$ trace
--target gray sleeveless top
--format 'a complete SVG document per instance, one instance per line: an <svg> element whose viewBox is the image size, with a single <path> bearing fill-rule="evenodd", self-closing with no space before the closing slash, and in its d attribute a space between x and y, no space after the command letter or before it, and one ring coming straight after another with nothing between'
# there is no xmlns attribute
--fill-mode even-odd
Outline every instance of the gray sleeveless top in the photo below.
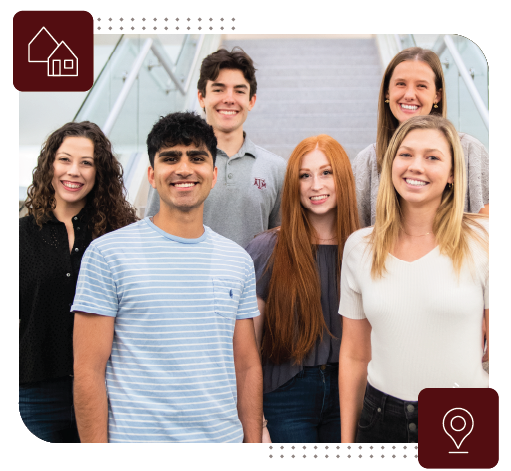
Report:
<svg viewBox="0 0 511 471"><path fill-rule="evenodd" d="M304 366L313 366L331 363L338 363L342 329L341 318L338 314L339 299L337 292L338 282L336 272L336 265L338 250L337 245L318 245L316 264L319 272L321 287L321 304L326 325L335 338L331 338L325 331L322 341L318 340L313 348L304 359L303 364L295 365L293 359L280 365L276 365L270 362L263 364L263 393L267 393L276 389L291 379L302 370ZM265 232L255 237L245 249L253 259L256 276L256 295L266 302L268 296L269 284L272 274L271 268L265 272L266 266L271 255L277 239L276 232Z"/></svg>

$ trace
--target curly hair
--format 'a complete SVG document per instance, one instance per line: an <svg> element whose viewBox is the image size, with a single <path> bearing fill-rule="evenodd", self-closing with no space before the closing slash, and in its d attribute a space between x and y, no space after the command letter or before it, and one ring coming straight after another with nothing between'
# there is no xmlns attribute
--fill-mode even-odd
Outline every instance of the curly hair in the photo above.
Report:
<svg viewBox="0 0 511 471"><path fill-rule="evenodd" d="M33 171L33 181L27 190L28 195L24 205L28 210L28 214L33 216L37 224L41 227L43 223L51 219L51 213L56 207L55 191L52 185L54 170L53 165L57 151L66 137L84 137L90 139L94 145L94 164L96 168L95 185L87 196L86 206L91 209L90 228L94 238L125 226L138 220L134 207L126 200L123 179L123 171L122 167L112 152L111 143L98 126L91 122L85 121L80 123L71 122L64 125L50 135L42 146L36 166Z"/></svg>
<svg viewBox="0 0 511 471"><path fill-rule="evenodd" d="M205 147L210 152L213 159L213 165L215 165L217 150L217 140L212 127L196 113L192 112L175 112L160 118L154 125L147 138L147 147L150 164L154 169L154 161L156 153L165 147L173 147L179 145L188 146L192 144L198 148Z"/></svg>

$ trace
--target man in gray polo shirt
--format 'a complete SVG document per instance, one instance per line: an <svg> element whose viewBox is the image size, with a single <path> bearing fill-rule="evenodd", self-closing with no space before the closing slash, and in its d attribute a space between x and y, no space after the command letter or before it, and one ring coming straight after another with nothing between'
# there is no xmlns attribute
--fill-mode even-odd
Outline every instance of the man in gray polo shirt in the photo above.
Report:
<svg viewBox="0 0 511 471"><path fill-rule="evenodd" d="M281 194L286 166L285 159L257 146L248 138L243 130L243 125L249 112L255 104L257 84L252 60L245 52L235 47L231 52L222 49L207 56L202 62L198 87L198 97L200 105L206 113L206 121L213 127L218 143L216 162L218 169L217 183L204 204L204 224L220 234L245 247L256 234L280 225L280 213ZM159 211L159 198L155 190L150 188L145 216L153 216Z"/></svg>

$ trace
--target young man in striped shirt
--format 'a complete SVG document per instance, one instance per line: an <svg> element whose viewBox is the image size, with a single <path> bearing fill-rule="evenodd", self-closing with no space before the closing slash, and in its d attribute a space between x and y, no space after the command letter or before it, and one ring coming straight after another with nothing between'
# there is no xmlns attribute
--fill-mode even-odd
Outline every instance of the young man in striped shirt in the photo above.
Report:
<svg viewBox="0 0 511 471"><path fill-rule="evenodd" d="M147 177L160 196L160 211L153 216L94 240L83 257L74 303L71 309L76 312L74 332L75 378L75 408L80 439L85 442L260 442L262 423L262 371L256 346L252 318L258 315L253 264L248 254L235 243L217 234L203 224L203 203L216 182L217 171L214 165L217 141L211 127L194 113L175 113L162 118L155 124L147 140L150 164Z"/></svg>

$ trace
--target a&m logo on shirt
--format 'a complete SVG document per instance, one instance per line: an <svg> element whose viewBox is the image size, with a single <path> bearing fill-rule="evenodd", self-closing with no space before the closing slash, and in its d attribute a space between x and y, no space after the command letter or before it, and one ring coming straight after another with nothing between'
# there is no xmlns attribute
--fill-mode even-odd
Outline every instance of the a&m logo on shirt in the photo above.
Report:
<svg viewBox="0 0 511 471"><path fill-rule="evenodd" d="M266 188L266 184L265 179L257 178L255 178L254 186L255 184L258 188L259 189Z"/></svg>

